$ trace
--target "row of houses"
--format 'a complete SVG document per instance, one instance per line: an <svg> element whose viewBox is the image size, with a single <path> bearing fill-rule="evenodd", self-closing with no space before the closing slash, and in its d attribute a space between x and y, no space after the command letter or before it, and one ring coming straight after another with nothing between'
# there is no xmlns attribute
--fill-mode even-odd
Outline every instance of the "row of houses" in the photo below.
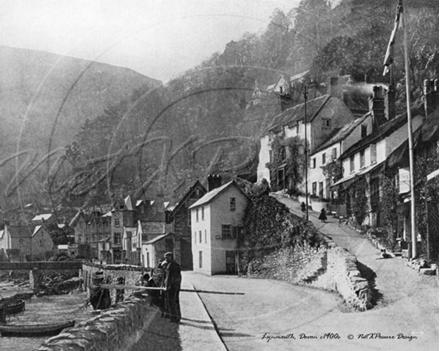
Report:
<svg viewBox="0 0 440 351"><path fill-rule="evenodd" d="M367 104L359 103L360 94L356 94L350 81L341 81L337 78L330 78L324 95L320 89L310 101L300 103L283 111L275 117L260 139L260 150L257 174L258 181L265 179L271 181L273 191L289 189L290 181L287 169L289 155L287 151L275 169L269 169L268 165L273 163L273 139L285 140L295 137L308 140L308 166L307 189L313 209L318 211L323 207L333 210L344 216L353 214L353 205L356 201L355 185L363 178L366 182L365 194L368 200L369 211L363 220L363 224L374 227L382 224L377 205L385 170L395 172L399 193L403 196L409 192L408 149L408 119L406 113L396 114L395 99L395 92L392 86L373 85ZM424 91L424 106L414 106L412 116L412 128L416 142L416 155L435 154L438 150L438 80L426 80ZM403 238L411 238L409 217L405 219L402 231ZM306 193L305 181L298 186L302 193ZM367 90L370 85L364 84L354 88ZM338 175L328 170L331 166L339 171ZM368 111L362 111L363 106L368 106ZM356 99L350 99L351 94Z"/></svg>
<svg viewBox="0 0 440 351"><path fill-rule="evenodd" d="M41 214L35 216L28 225L11 225L7 222L4 223L3 227L0 231L0 261L19 261L42 260L49 260L57 251L50 234L48 226L53 225L60 229L65 229L65 224L57 224L54 214ZM66 238L67 241L73 239L73 237ZM69 231L64 232L69 233Z"/></svg>

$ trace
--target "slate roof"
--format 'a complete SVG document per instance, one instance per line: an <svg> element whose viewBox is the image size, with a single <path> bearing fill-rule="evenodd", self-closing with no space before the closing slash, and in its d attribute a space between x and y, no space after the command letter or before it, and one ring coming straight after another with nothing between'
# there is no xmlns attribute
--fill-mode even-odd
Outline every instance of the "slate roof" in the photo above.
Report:
<svg viewBox="0 0 440 351"><path fill-rule="evenodd" d="M170 235L172 233L165 233L167 234L163 234L158 236L157 237L146 242L143 244L154 244L156 242L161 240L166 237Z"/></svg>
<svg viewBox="0 0 440 351"><path fill-rule="evenodd" d="M403 126L407 123L407 112L388 122L381 125L377 131L372 133L368 135L352 146L341 155L341 158L346 158L351 156L355 154L363 149L369 145L378 141L382 140L393 133L395 131ZM413 112L412 117L414 118L416 114Z"/></svg>
<svg viewBox="0 0 440 351"><path fill-rule="evenodd" d="M78 211L72 219L69 224L70 227L74 227L77 223L80 218L83 214L83 212L82 211Z"/></svg>
<svg viewBox="0 0 440 351"><path fill-rule="evenodd" d="M203 205L210 202L225 190L231 186L236 186L247 198L248 196L242 189L234 180L231 181L219 187L214 189L206 194L192 205L188 208L190 209Z"/></svg>
<svg viewBox="0 0 440 351"><path fill-rule="evenodd" d="M344 139L353 132L354 129L358 126L370 116L370 113L368 113L363 116L346 125L341 128L337 129L335 129L334 133L331 134L327 140L316 149L310 154L312 155L325 149L339 142Z"/></svg>
<svg viewBox="0 0 440 351"><path fill-rule="evenodd" d="M31 220L34 221L40 221L44 220L45 221L49 219L53 214L49 213L50 214L41 214L36 216Z"/></svg>
<svg viewBox="0 0 440 351"><path fill-rule="evenodd" d="M30 238L33 232L32 227L26 226L7 226L7 230L12 238Z"/></svg>
<svg viewBox="0 0 440 351"><path fill-rule="evenodd" d="M206 188L197 180L188 190L185 194L180 200L174 207L172 210L173 212L178 210L185 202L191 195L196 188L199 187L206 193Z"/></svg>
<svg viewBox="0 0 440 351"><path fill-rule="evenodd" d="M419 143L433 142L439 140L439 118L438 111L434 111L427 118L423 120L423 124L415 131L413 133L413 145L415 149ZM409 153L408 155L409 145L407 141L402 143L399 147L390 154L387 159L387 165L390 167L399 166L403 167L409 165Z"/></svg>
<svg viewBox="0 0 440 351"><path fill-rule="evenodd" d="M303 122L305 115L305 108L307 112L306 119L306 123L310 123L316 118L326 105L329 101L333 101L342 108L348 109L343 102L339 99L326 94L313 99L307 101L307 105L305 107L305 103L298 104L286 110L280 114L275 117L271 123L265 130L262 135L264 135L271 131L275 131L283 126L288 125L292 125L297 122Z"/></svg>

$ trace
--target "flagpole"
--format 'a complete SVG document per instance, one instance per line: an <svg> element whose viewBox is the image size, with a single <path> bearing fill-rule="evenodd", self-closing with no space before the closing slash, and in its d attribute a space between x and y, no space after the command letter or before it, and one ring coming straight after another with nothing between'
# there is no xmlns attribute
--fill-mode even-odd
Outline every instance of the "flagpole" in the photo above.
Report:
<svg viewBox="0 0 440 351"><path fill-rule="evenodd" d="M410 200L411 208L411 224L412 258L417 258L417 246L416 223L415 207L414 184L414 169L413 146L412 120L411 115L410 86L409 67L409 63L407 41L407 32L405 23L406 21L406 14L405 10L403 6L403 0L398 0L401 1L403 11L402 12L402 24L404 35L404 56L405 66L406 88L406 95L408 127L409 160L410 172L410 186L411 202Z"/></svg>

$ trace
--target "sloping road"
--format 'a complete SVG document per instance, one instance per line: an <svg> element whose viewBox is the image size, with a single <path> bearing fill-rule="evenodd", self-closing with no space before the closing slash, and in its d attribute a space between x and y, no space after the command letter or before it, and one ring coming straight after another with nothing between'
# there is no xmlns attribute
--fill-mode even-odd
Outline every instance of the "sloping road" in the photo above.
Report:
<svg viewBox="0 0 440 351"><path fill-rule="evenodd" d="M318 214L311 212L310 219L320 231L332 238L337 245L344 247L357 256L358 260L376 273L376 286L381 296L376 306L371 310L364 312L350 312L345 308L340 297L336 294L311 288L296 286L280 281L240 278L232 276L206 276L190 272L184 272L184 281L191 283L196 288L201 289L244 292L245 296L227 295L200 294L209 313L215 322L219 333L228 350L336 350L340 351L365 350L420 350L433 351L439 349L438 318L438 282L437 277L422 276L405 265L405 261L401 258L381 259L378 250L372 246L366 238L344 226L339 226L337 220L329 218L329 223L321 223L317 218ZM278 200L284 203L295 213L302 215L298 204L285 197ZM330 339L328 333L338 334L340 339ZM301 334L316 338L300 338ZM268 336L277 338L268 340Z"/></svg>

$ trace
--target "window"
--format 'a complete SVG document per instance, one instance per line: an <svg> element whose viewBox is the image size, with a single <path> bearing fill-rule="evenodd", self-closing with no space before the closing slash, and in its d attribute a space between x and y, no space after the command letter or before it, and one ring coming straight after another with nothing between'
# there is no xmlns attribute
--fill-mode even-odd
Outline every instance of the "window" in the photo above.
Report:
<svg viewBox="0 0 440 351"><path fill-rule="evenodd" d="M350 156L350 172L354 172L354 155L352 156Z"/></svg>
<svg viewBox="0 0 440 351"><path fill-rule="evenodd" d="M235 197L231 197L230 200L230 211L235 211L236 209L236 199Z"/></svg>
<svg viewBox="0 0 440 351"><path fill-rule="evenodd" d="M24 240L25 239L21 238L19 240L19 246L24 246Z"/></svg>
<svg viewBox="0 0 440 351"><path fill-rule="evenodd" d="M188 220L188 226L191 227L191 211L189 208L187 212Z"/></svg>
<svg viewBox="0 0 440 351"><path fill-rule="evenodd" d="M332 150L332 160L335 160L337 157L337 150L338 149L334 148Z"/></svg>
<svg viewBox="0 0 440 351"><path fill-rule="evenodd" d="M316 158L313 158L312 161L312 167L310 168L315 169L316 167Z"/></svg>
<svg viewBox="0 0 440 351"><path fill-rule="evenodd" d="M324 129L325 128L331 127L330 126L330 121L332 120L328 119L322 119Z"/></svg>
<svg viewBox="0 0 440 351"><path fill-rule="evenodd" d="M202 268L203 264L202 265L203 252L201 251L199 251L199 268Z"/></svg>
<svg viewBox="0 0 440 351"><path fill-rule="evenodd" d="M196 212L196 222L200 221L199 220L199 210L197 207Z"/></svg>
<svg viewBox="0 0 440 351"><path fill-rule="evenodd" d="M203 222L204 218L204 206L202 206L201 209L201 219Z"/></svg>
<svg viewBox="0 0 440 351"><path fill-rule="evenodd" d="M115 222L115 227L119 227L120 225L120 219L116 218L115 217L114 224Z"/></svg>
<svg viewBox="0 0 440 351"><path fill-rule="evenodd" d="M318 183L314 182L312 184L312 195L316 195L317 189L317 184Z"/></svg>
<svg viewBox="0 0 440 351"><path fill-rule="evenodd" d="M323 153L322 156L322 165L325 165L326 161L326 153Z"/></svg>
<svg viewBox="0 0 440 351"><path fill-rule="evenodd" d="M362 125L361 128L361 138L363 138L367 136L367 125Z"/></svg>
<svg viewBox="0 0 440 351"><path fill-rule="evenodd" d="M232 229L231 225L222 225L222 239L231 239L232 237Z"/></svg>
<svg viewBox="0 0 440 351"><path fill-rule="evenodd" d="M377 162L377 151L376 144L371 144L370 147L370 156L371 164L373 164Z"/></svg>
<svg viewBox="0 0 440 351"><path fill-rule="evenodd" d="M360 153L360 168L363 168L365 165L365 150L362 150Z"/></svg>
<svg viewBox="0 0 440 351"><path fill-rule="evenodd" d="M121 242L121 233L115 232L114 235L114 244L120 244Z"/></svg>
<svg viewBox="0 0 440 351"><path fill-rule="evenodd" d="M199 243L202 243L202 231L199 231Z"/></svg>
<svg viewBox="0 0 440 351"><path fill-rule="evenodd" d="M324 197L324 189L323 182L319 182L319 197L322 198Z"/></svg>
<svg viewBox="0 0 440 351"><path fill-rule="evenodd" d="M300 132L300 122L297 122L296 125L296 133L299 134Z"/></svg>
<svg viewBox="0 0 440 351"><path fill-rule="evenodd" d="M271 150L269 150L269 162L272 162L273 160L273 151Z"/></svg>

